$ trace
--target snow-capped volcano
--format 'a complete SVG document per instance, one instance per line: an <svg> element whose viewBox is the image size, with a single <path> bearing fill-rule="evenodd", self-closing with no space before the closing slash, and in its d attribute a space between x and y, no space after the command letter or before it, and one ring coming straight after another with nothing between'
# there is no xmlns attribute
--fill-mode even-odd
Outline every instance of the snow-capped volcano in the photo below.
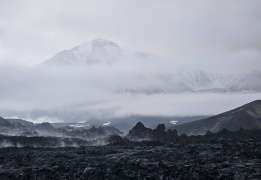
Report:
<svg viewBox="0 0 261 180"><path fill-rule="evenodd" d="M73 65L90 64L103 63L110 64L116 61L120 61L124 59L124 54L125 52L115 43L111 41L109 41L105 39L96 39L92 41L75 47L69 50L65 50L58 53L56 55L49 59L44 62L44 64L49 65Z"/></svg>
<svg viewBox="0 0 261 180"><path fill-rule="evenodd" d="M106 66L111 73L113 79L121 78L121 82L115 83L112 91L119 93L151 94L166 93L200 92L261 92L261 84L259 80L261 77L261 71L252 71L240 74L223 74L215 73L199 70L188 70L178 71L178 66L177 62L169 61L161 57L153 55L122 48L114 42L104 39L96 39L94 40L75 47L69 50L65 50L56 54L55 56L44 62L44 64L52 66L55 65L88 65L97 64L98 68L101 64L109 65L115 65L121 62L121 66ZM95 71L93 75L100 73ZM116 74L120 71L122 74ZM122 79L124 75L126 78Z"/></svg>

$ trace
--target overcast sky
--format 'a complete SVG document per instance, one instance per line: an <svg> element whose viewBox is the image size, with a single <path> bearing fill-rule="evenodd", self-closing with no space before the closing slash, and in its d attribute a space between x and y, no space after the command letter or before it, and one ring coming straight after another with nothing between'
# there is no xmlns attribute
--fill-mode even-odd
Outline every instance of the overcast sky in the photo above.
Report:
<svg viewBox="0 0 261 180"><path fill-rule="evenodd" d="M92 40L98 38L105 38L115 42L121 46L162 56L178 62L192 66L200 64L203 68L210 67L228 68L227 64L239 71L244 71L250 69L256 69L261 66L261 13L260 9L261 5L261 0L218 0L220 1L208 0L191 1L183 0L166 0L162 1L156 0L131 0L127 1L117 0L97 0L93 1L81 0L47 0L43 1L37 0L14 0L10 1L0 0L0 64L9 64L32 65L40 63L56 54L58 52Z"/></svg>
<svg viewBox="0 0 261 180"><path fill-rule="evenodd" d="M0 116L8 116L4 112L15 111L13 112L49 111L56 108L61 109L65 106L77 108L77 111L93 111L97 112L108 111L117 115L135 114L154 115L189 115L216 114L242 105L256 99L260 99L260 93L254 94L174 94L140 95L115 94L111 91L116 87L122 87L123 82L130 83L127 76L136 76L137 72L155 72L162 74L165 67L171 74L177 66L200 69L210 72L235 72L239 73L254 69L261 70L261 0L189 0L92 0L0 0ZM32 66L39 64L65 49L69 49L97 38L104 38L116 43L121 47L154 54L165 58L159 58L161 63L151 69L133 65L133 61L128 61L124 66L108 67L98 66L100 67L89 66L79 70L71 68L59 71L50 67ZM18 116L11 113L10 116Z"/></svg>

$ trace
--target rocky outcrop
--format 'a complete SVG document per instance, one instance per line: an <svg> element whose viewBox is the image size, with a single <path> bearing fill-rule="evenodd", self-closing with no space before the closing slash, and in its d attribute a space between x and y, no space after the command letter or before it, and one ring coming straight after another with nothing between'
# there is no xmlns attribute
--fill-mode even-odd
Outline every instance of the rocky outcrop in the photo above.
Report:
<svg viewBox="0 0 261 180"><path fill-rule="evenodd" d="M135 139L142 140L151 140L153 137L152 133L152 129L148 128L147 128L140 122L139 122L128 132L130 133L126 136L130 139L135 140Z"/></svg>
<svg viewBox="0 0 261 180"><path fill-rule="evenodd" d="M152 132L153 139L159 141L164 141L164 142L166 141L166 137L165 126L164 124L159 124Z"/></svg>
<svg viewBox="0 0 261 180"><path fill-rule="evenodd" d="M140 122L138 122L129 132L129 133L127 136L127 138L133 141L149 140L152 141L168 142L176 140L178 138L176 130L172 130L170 129L166 131L165 130L165 126L164 124L160 124L153 130L149 128L147 128Z"/></svg>

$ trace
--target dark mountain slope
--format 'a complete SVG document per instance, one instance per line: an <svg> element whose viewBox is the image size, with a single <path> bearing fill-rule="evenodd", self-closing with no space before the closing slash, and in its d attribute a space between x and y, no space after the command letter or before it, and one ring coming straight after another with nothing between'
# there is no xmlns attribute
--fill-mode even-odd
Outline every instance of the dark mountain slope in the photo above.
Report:
<svg viewBox="0 0 261 180"><path fill-rule="evenodd" d="M12 123L18 123L24 125L32 126L35 125L31 122L21 119L5 119Z"/></svg>
<svg viewBox="0 0 261 180"><path fill-rule="evenodd" d="M1 117L0 118L0 125L3 126L10 126L11 124L9 121Z"/></svg>
<svg viewBox="0 0 261 180"><path fill-rule="evenodd" d="M227 112L222 113L212 117L192 122L179 125L178 125L172 128L177 129L177 130L179 134L183 133L187 133L189 135L200 135L204 134L208 131L215 132L213 133L218 132L222 130L223 128L227 128L228 130L235 131L240 129L240 127L244 128L245 129L261 129L261 100L257 100L252 102L232 110Z"/></svg>

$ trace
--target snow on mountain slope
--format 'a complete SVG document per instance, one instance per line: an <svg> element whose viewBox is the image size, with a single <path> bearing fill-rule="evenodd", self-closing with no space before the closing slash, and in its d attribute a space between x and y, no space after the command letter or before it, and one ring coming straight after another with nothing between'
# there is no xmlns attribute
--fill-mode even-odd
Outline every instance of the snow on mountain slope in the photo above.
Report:
<svg viewBox="0 0 261 180"><path fill-rule="evenodd" d="M171 74L165 74L157 75L159 74L149 75L138 75L130 80L125 84L118 87L117 92L120 93L138 93L147 94L170 93L195 92L213 92L230 93L237 92L242 93L257 92L261 92L261 82L257 79L261 79L261 71L251 71L247 73L237 74L225 74L209 73L201 70L185 71L175 72Z"/></svg>
<svg viewBox="0 0 261 180"><path fill-rule="evenodd" d="M120 62L128 60L134 61L137 60L141 62L145 60L145 61L149 60L150 61L157 59L157 57L152 55L147 54L142 52L137 52L121 48L115 43L111 41L104 39L96 39L94 40L75 47L69 50L65 50L58 53L50 59L46 60L43 64L48 65L81 65L104 64L112 64L116 62Z"/></svg>
<svg viewBox="0 0 261 180"><path fill-rule="evenodd" d="M92 41L75 47L69 50L65 50L56 54L55 56L44 62L44 64L49 65L75 65L88 64L103 63L107 63L109 64L114 62L115 61L119 61L123 59L123 55L124 53L122 49L115 43L104 39L96 39Z"/></svg>
<svg viewBox="0 0 261 180"><path fill-rule="evenodd" d="M66 65L69 66L76 65L81 66L85 65L89 66L94 64L98 65L114 65L105 67L116 75L112 78L117 78L129 73L126 79L122 82L118 84L115 84L115 91L118 93L138 93L147 94L170 93L193 92L261 92L261 71L255 71L239 74L225 74L211 73L200 70L192 70L178 71L179 66L178 64L157 56L125 49L113 42L105 39L96 39L92 41L75 47L71 49L60 52L53 57L43 63L43 64L53 66L62 66ZM125 74L116 74L115 71L119 71ZM121 67L116 65L121 64Z"/></svg>

